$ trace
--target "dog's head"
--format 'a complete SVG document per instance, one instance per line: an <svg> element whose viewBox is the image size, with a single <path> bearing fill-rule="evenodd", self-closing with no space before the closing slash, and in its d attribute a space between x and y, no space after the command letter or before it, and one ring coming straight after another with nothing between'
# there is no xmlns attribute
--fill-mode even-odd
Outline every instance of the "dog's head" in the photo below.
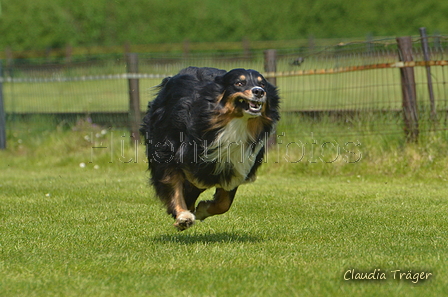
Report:
<svg viewBox="0 0 448 297"><path fill-rule="evenodd" d="M258 72L254 70L239 69L235 69L228 72L223 76L219 78L219 82L224 89L220 103L223 108L237 117L244 117L242 116L255 117L262 116L266 109L267 101L267 88L268 84L264 77Z"/></svg>

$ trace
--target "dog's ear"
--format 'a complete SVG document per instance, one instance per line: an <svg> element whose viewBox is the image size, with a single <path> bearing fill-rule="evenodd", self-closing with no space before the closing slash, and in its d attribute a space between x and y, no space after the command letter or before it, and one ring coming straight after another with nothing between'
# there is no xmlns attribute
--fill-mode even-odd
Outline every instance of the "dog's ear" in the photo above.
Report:
<svg viewBox="0 0 448 297"><path fill-rule="evenodd" d="M279 103L280 99L278 91L278 88L274 85L267 81L266 80L266 84L265 88L267 95L269 107L274 111L277 111L279 107ZM271 117L276 119L277 121L279 118L279 116L277 112L276 113L276 115Z"/></svg>
<svg viewBox="0 0 448 297"><path fill-rule="evenodd" d="M224 75L219 75L221 76L216 76L214 82L219 85L222 86L224 83Z"/></svg>
<svg viewBox="0 0 448 297"><path fill-rule="evenodd" d="M278 93L277 87L272 84L268 81L266 80L265 90L266 90L268 94L269 93L273 95L277 96L277 91Z"/></svg>

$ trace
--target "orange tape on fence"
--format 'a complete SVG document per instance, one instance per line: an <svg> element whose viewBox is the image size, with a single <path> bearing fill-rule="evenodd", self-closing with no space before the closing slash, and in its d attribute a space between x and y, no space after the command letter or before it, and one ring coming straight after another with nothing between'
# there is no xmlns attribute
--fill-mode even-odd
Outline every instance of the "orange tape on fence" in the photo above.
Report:
<svg viewBox="0 0 448 297"><path fill-rule="evenodd" d="M377 69L394 68L416 67L419 66L448 66L448 60L440 60L438 61L415 61L405 62L385 63L356 66L342 67L326 69L320 69L300 70L296 71L274 72L268 72L263 75L267 78L276 77L304 76L307 75L330 74L343 73L348 72Z"/></svg>

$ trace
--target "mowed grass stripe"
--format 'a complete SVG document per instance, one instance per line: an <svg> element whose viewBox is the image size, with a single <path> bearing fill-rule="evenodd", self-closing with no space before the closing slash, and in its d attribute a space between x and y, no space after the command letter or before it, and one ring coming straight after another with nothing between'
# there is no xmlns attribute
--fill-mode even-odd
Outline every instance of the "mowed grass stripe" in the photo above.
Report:
<svg viewBox="0 0 448 297"><path fill-rule="evenodd" d="M197 223L193 229L180 233L174 230L171 218L165 214L159 203L153 199L151 190L144 181L146 175L138 165L122 170L104 165L99 170L62 167L52 169L14 168L0 171L1 253L0 295L67 296L271 296L277 294L318 296L367 294L373 296L392 294L414 296L424 291L426 296L439 296L448 285L447 260L447 191L443 182L426 179L409 181L403 178L341 176L337 177L263 173L257 182L240 188L234 205L229 213ZM416 285L408 281L389 280L381 282L355 282L342 280L347 269L372 270L376 268L383 270L419 270L433 272L434 278ZM204 198L209 199L212 193L207 191Z"/></svg>

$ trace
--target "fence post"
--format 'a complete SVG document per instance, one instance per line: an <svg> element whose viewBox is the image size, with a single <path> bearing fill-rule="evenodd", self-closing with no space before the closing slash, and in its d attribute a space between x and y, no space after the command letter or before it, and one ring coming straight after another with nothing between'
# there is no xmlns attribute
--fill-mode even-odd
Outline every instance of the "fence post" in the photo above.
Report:
<svg viewBox="0 0 448 297"><path fill-rule="evenodd" d="M124 45L124 52L125 56L131 52L131 46L129 42L127 41Z"/></svg>
<svg viewBox="0 0 448 297"><path fill-rule="evenodd" d="M271 50L266 50L264 53L264 69L266 73L275 73L277 70L277 60L276 62L277 56L277 51L273 49L269 49ZM272 76L267 78L268 81L275 86L276 86L276 76Z"/></svg>
<svg viewBox="0 0 448 297"><path fill-rule="evenodd" d="M183 42L183 56L184 58L188 58L190 53L191 43L189 39L185 39Z"/></svg>
<svg viewBox="0 0 448 297"><path fill-rule="evenodd" d="M72 61L73 47L69 44L67 44L66 47L65 55L66 55L65 63L69 65L73 62Z"/></svg>
<svg viewBox="0 0 448 297"><path fill-rule="evenodd" d="M6 149L6 121L4 108L3 93L3 67L3 63L0 59L0 109L0 149Z"/></svg>
<svg viewBox="0 0 448 297"><path fill-rule="evenodd" d="M437 119L437 115L435 103L433 87L431 73L431 69L429 65L427 65L426 68L427 80L429 96L430 104L430 118L433 123L435 123ZM430 61L430 56L429 52L428 39L425 26L420 28L420 33L422 45L423 55L426 62Z"/></svg>
<svg viewBox="0 0 448 297"><path fill-rule="evenodd" d="M250 59L251 57L250 41L249 40L247 37L244 37L242 40L242 45L244 53L244 57L247 59Z"/></svg>
<svg viewBox="0 0 448 297"><path fill-rule="evenodd" d="M264 52L264 69L266 73L269 73L274 74L277 70L277 51L274 49L270 49L265 51ZM267 149L271 149L272 145L276 144L277 139L276 136L276 131L273 132L271 137L268 139L267 148ZM275 86L277 85L276 78L275 76L268 76L266 78L268 82Z"/></svg>
<svg viewBox="0 0 448 297"><path fill-rule="evenodd" d="M405 67L400 69L402 91L402 100L404 120L405 125L404 129L406 136L407 142L417 142L419 133L418 120L415 79L413 67ZM398 44L399 57L400 61L405 62L413 61L412 48L412 42L411 37L400 37L396 39Z"/></svg>
<svg viewBox="0 0 448 297"><path fill-rule="evenodd" d="M131 76L138 73L138 55L135 53L127 53L126 56L127 70L130 75L128 79L129 93L129 124L131 136L131 143L139 142L140 138L139 132L139 128L141 123L140 98L139 89L139 79Z"/></svg>
<svg viewBox="0 0 448 297"><path fill-rule="evenodd" d="M7 46L5 50L6 62L6 69L10 69L11 65L12 67L13 61L13 57L14 59L12 50L8 45L8 48Z"/></svg>

